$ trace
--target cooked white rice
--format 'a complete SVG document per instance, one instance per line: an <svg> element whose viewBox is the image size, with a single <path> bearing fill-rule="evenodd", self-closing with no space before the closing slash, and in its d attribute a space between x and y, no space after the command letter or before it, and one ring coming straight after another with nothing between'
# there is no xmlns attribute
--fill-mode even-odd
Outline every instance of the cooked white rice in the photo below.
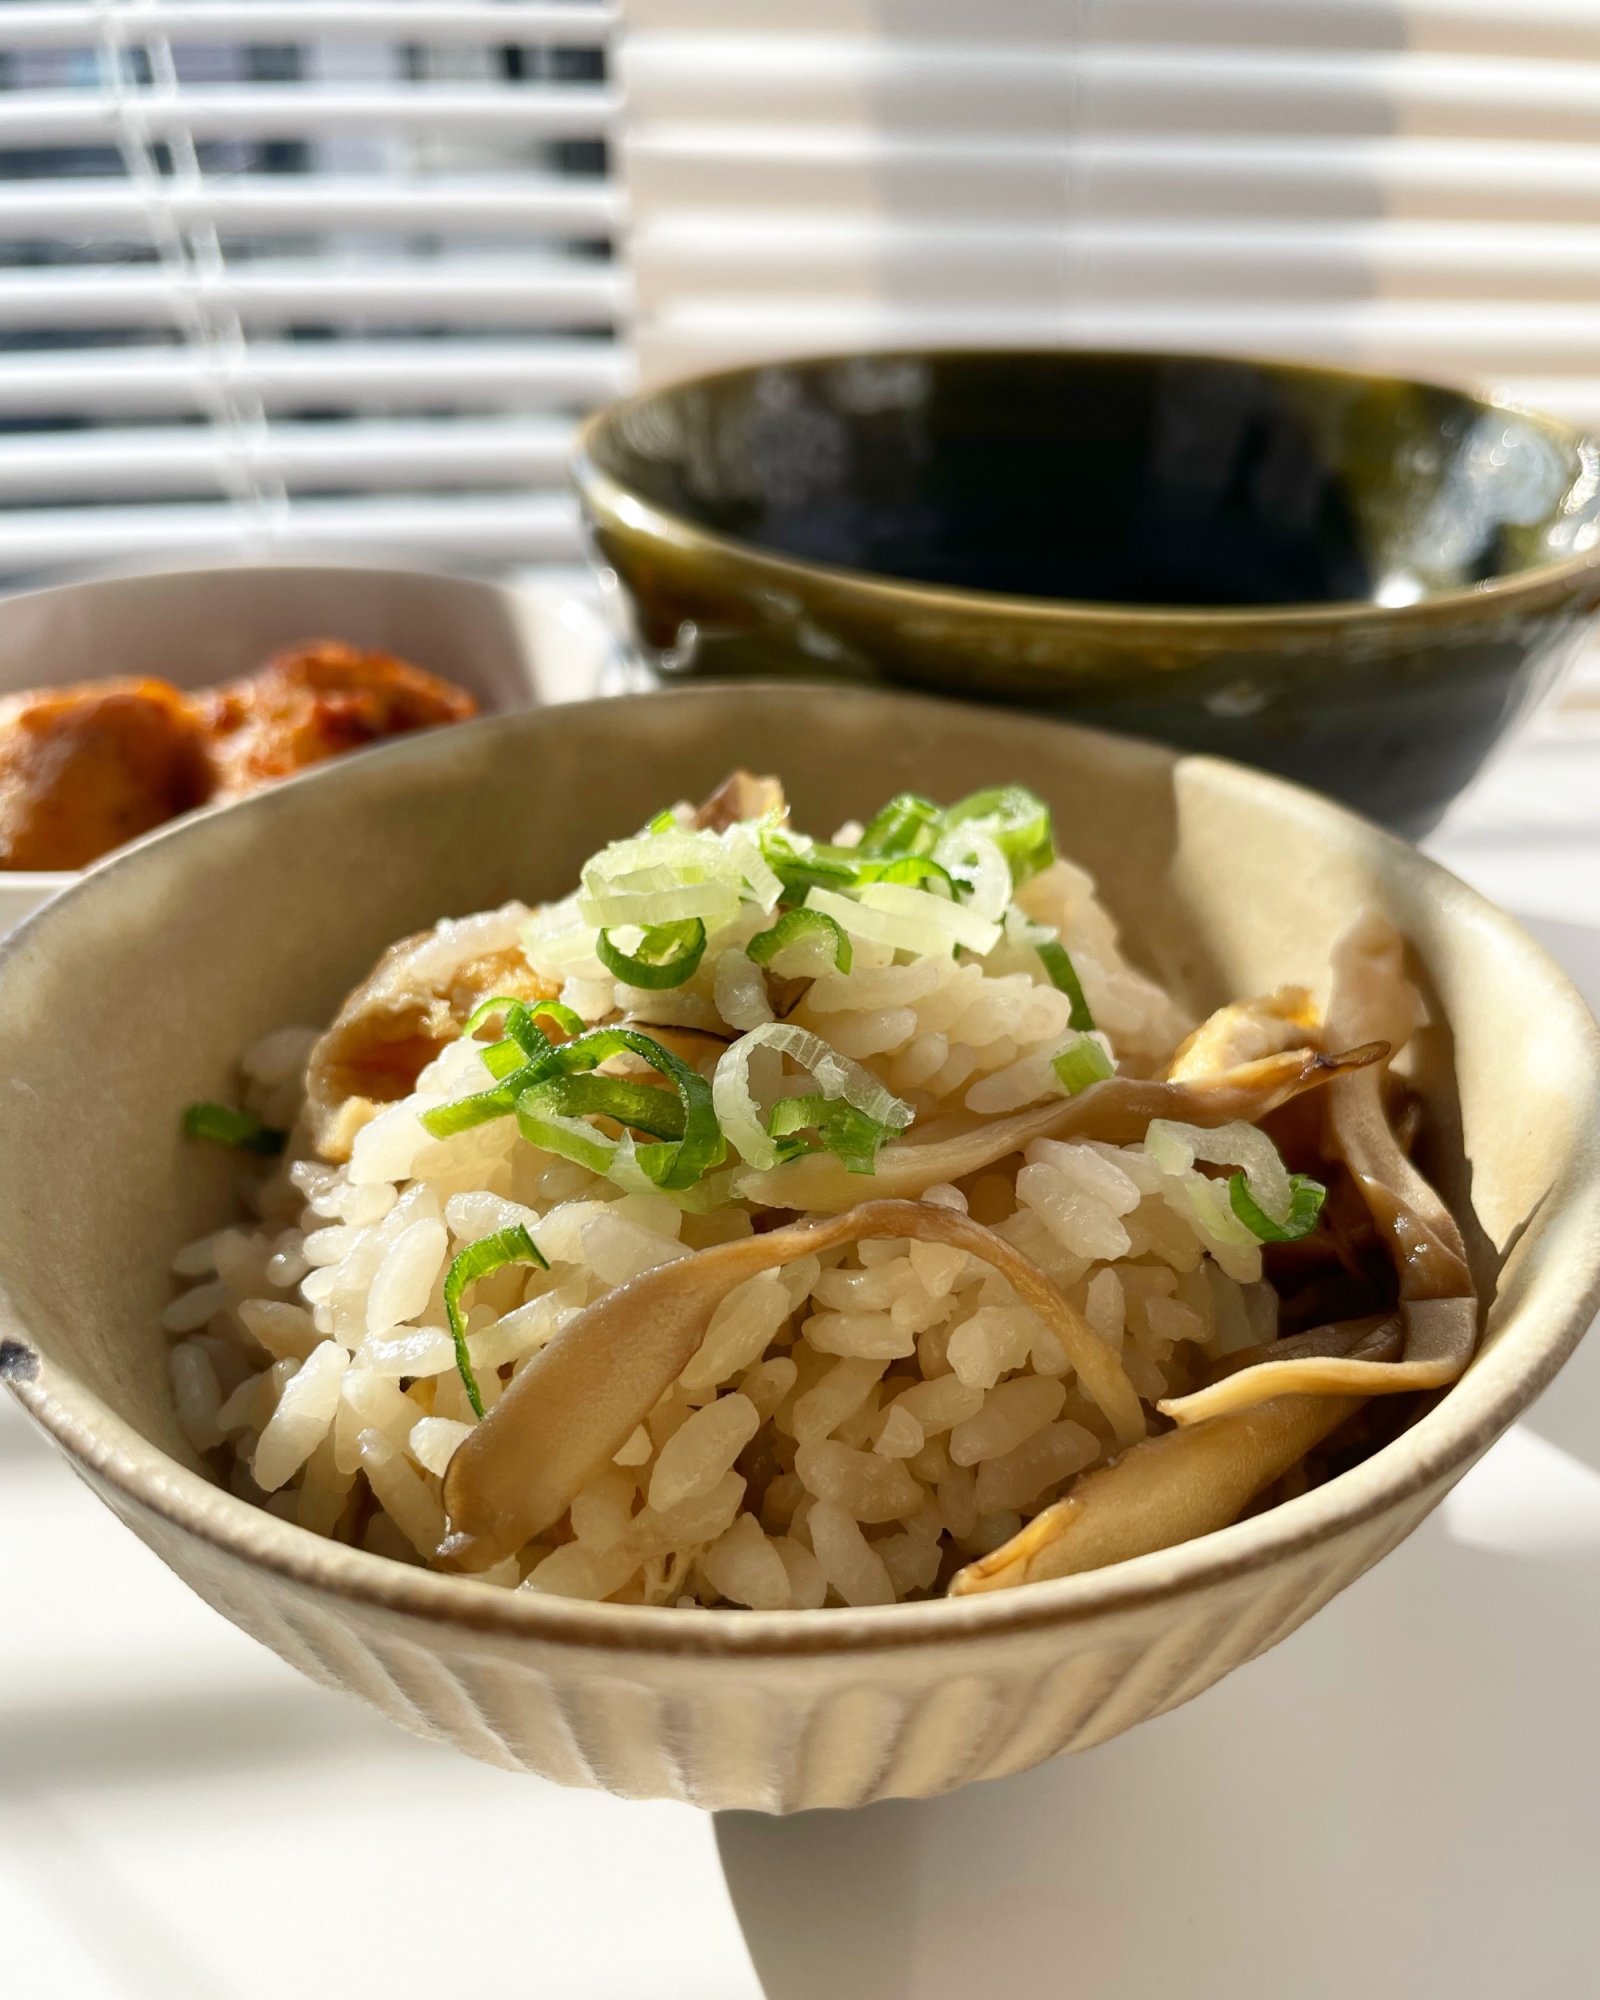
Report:
<svg viewBox="0 0 1600 2000"><path fill-rule="evenodd" d="M867 1241L748 1280L717 1310L698 1354L559 1524L486 1576L491 1583L564 1597L691 1607L872 1605L937 1593L958 1566L1008 1540L1076 1475L1116 1450L1105 1417L1078 1385L1060 1344L993 1268L938 1242ZM527 1141L509 1116L438 1141L422 1132L416 1113L485 1086L478 1040L448 1043L399 1105L364 1108L352 1158L339 1165L299 1156L250 1189L258 1219L183 1247L172 1264L184 1288L166 1311L176 1412L193 1446L224 1467L233 1491L308 1529L405 1562L429 1562L446 1530L440 1476L475 1422L447 1330L442 1281L461 1247L516 1222L525 1225L551 1267L509 1266L481 1280L471 1295L467 1341L486 1408L580 1309L654 1265L752 1232L756 1212L746 1199L694 1214L666 1194L631 1192ZM1134 1146L1035 1140L1023 1156L922 1195L990 1223L1048 1274L1118 1356L1144 1403L1191 1388L1223 1354L1273 1337L1278 1306L1256 1247L1220 1222L1190 1158ZM1006 939L986 958L911 955L857 936L849 974L823 968L800 946L773 973L814 977L789 1019L864 1066L923 1121L955 1110L1002 1114L1060 1091L1049 1061L1068 1035L1069 1002L1025 945ZM752 907L714 936L694 977L667 992L623 988L556 918L512 910L435 934L435 976L518 937L533 969L558 970L563 1000L589 1021L674 1022L730 1035L771 1017L768 985L741 947L772 919ZM1088 875L1060 859L1017 892L1028 919L1055 929L1070 955L1106 1046L1134 1074L1157 1073L1191 1025L1167 995L1126 963ZM315 1031L286 1027L243 1057L242 1101L270 1124L292 1124ZM815 1087L769 1052L762 1085L769 1099ZM699 1069L709 1078L724 1047L708 1041ZM627 1057L605 1073L643 1074Z"/></svg>

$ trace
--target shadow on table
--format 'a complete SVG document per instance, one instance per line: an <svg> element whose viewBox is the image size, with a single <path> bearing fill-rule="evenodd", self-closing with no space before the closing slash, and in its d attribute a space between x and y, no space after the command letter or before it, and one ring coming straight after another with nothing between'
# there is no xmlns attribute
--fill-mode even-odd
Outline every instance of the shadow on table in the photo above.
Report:
<svg viewBox="0 0 1600 2000"><path fill-rule="evenodd" d="M1290 1641L1184 1709L1086 1754L942 1799L780 1819L729 1812L716 1825L724 1871L767 2000L943 2000L993 1992L1011 2000L1145 2000L1167 1991L1202 2000L1500 2000L1507 1993L1596 1991L1592 1858L1600 1851L1600 1710L1592 1691L1600 1644L1600 1476L1549 1439L1600 1436L1600 1345L1581 1353L1550 1397L1472 1473L1439 1517ZM1495 1547L1473 1546L1487 1520Z"/></svg>

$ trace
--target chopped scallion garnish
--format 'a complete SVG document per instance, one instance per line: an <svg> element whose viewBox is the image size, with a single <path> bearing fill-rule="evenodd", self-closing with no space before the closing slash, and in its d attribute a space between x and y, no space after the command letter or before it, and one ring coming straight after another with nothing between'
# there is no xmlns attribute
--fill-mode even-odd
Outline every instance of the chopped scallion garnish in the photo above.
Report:
<svg viewBox="0 0 1600 2000"><path fill-rule="evenodd" d="M1291 1198L1288 1218L1280 1224L1267 1215L1250 1194L1246 1175L1242 1171L1234 1174L1229 1182L1230 1202L1233 1213L1262 1242L1277 1243L1299 1241L1315 1227L1326 1195L1326 1188L1305 1174L1289 1175Z"/></svg>
<svg viewBox="0 0 1600 2000"><path fill-rule="evenodd" d="M1010 864L1014 885L1018 886L1053 863L1055 856L1051 815L1047 805L1023 786L1012 784L975 792L948 809L944 817L947 827L971 825L994 841Z"/></svg>
<svg viewBox="0 0 1600 2000"><path fill-rule="evenodd" d="M632 1080L584 1073L550 1077L524 1093L525 1100L537 1100L538 1107L566 1117L608 1116L627 1128L662 1139L681 1140L686 1126L685 1107L675 1091Z"/></svg>
<svg viewBox="0 0 1600 2000"><path fill-rule="evenodd" d="M606 929L599 930L594 951L602 964L618 978L637 988L655 990L678 987L691 977L701 962L708 941L704 923L697 917L685 921L646 928L636 954L630 955L619 949Z"/></svg>
<svg viewBox="0 0 1600 2000"><path fill-rule="evenodd" d="M1010 785L974 793L946 811L913 793L891 799L870 821L855 849L815 843L773 825L761 830L762 854L781 882L786 901L801 902L813 888L849 894L873 882L940 884L952 901L966 898L977 890L1000 907L995 884L981 883L969 860L955 868L940 849L958 830L985 837L1009 871L1013 888L1051 864L1055 857L1050 813L1044 802L1021 786Z"/></svg>
<svg viewBox="0 0 1600 2000"><path fill-rule="evenodd" d="M419 1121L430 1135L437 1139L445 1139L480 1124L511 1115L516 1109L517 1091L511 1085L525 1077L529 1065L519 1064L501 1085L419 1113Z"/></svg>
<svg viewBox="0 0 1600 2000"><path fill-rule="evenodd" d="M636 1148L637 1163L649 1180L666 1192L686 1191L723 1158L724 1140L713 1106L711 1084L670 1051L637 1029L597 1028L551 1052L517 1100L518 1125L530 1142L568 1157L579 1157L568 1148L575 1138L584 1150L581 1164L591 1166L596 1149L608 1156L621 1143L578 1121L541 1088L549 1079L575 1077L626 1051L638 1056L672 1084L684 1114L680 1137Z"/></svg>
<svg viewBox="0 0 1600 2000"><path fill-rule="evenodd" d="M526 1065L529 1058L517 1043L508 1038L484 1045L480 1058L487 1070L498 1079L507 1077Z"/></svg>
<svg viewBox="0 0 1600 2000"><path fill-rule="evenodd" d="M1114 1064L1098 1040L1086 1033L1078 1035L1051 1058L1051 1067L1069 1094L1074 1094L1094 1083L1105 1080L1115 1074Z"/></svg>
<svg viewBox="0 0 1600 2000"><path fill-rule="evenodd" d="M784 1021L757 1026L731 1045L719 1060L712 1086L714 1104L724 1136L748 1165L761 1172L776 1166L784 1155L750 1089L749 1064L758 1049L774 1049L808 1072L828 1102L843 1101L894 1137L913 1123L912 1108L893 1096L876 1076L839 1052L812 1031Z"/></svg>
<svg viewBox="0 0 1600 2000"><path fill-rule="evenodd" d="M556 1000L524 1001L510 996L496 996L481 1003L464 1026L463 1035L469 1035L486 1020L503 1013L505 1030L503 1040L483 1046L480 1060L498 1081L495 1087L420 1113L420 1122L433 1138L443 1139L515 1112L518 1093L542 1075L555 1046L536 1024L537 1017L548 1018L570 1038L583 1034L585 1025L575 1011Z"/></svg>
<svg viewBox="0 0 1600 2000"><path fill-rule="evenodd" d="M509 1265L526 1261L548 1270L548 1263L524 1226L517 1223L467 1245L450 1265L443 1287L443 1300L456 1355L457 1367L473 1409L480 1420L486 1412L471 1363L460 1305L462 1294L468 1285Z"/></svg>
<svg viewBox="0 0 1600 2000"><path fill-rule="evenodd" d="M886 861L868 861L862 864L857 880L863 885L878 882L916 886L931 883L933 893L942 893L953 901L958 899L958 883L947 868L930 856L919 854L905 854Z"/></svg>
<svg viewBox="0 0 1600 2000"><path fill-rule="evenodd" d="M815 1130L824 1148L837 1156L851 1173L868 1174L875 1172L877 1153L897 1132L840 1099L829 1099L819 1093L778 1100L768 1124L769 1135L779 1143L780 1158L794 1157L805 1149L792 1136L806 1130Z"/></svg>
<svg viewBox="0 0 1600 2000"><path fill-rule="evenodd" d="M880 808L865 828L855 851L864 856L896 856L930 852L945 829L945 814L933 801L911 793L901 793Z"/></svg>
<svg viewBox="0 0 1600 2000"><path fill-rule="evenodd" d="M831 951L836 970L844 975L851 970L853 955L849 938L837 922L822 911L799 907L785 912L771 928L756 935L745 947L746 954L756 965L767 966L779 952L791 945L813 939L822 940Z"/></svg>
<svg viewBox="0 0 1600 2000"><path fill-rule="evenodd" d="M505 1035L522 1046L532 1060L535 1052L526 1039L526 1025L530 1026L540 1017L550 1018L568 1037L584 1033L585 1023L573 1009L556 1000L548 999L529 1001L510 996L495 996L480 1003L463 1027L463 1034L470 1035L486 1020L497 1014L505 1015Z"/></svg>
<svg viewBox="0 0 1600 2000"><path fill-rule="evenodd" d="M269 1157L281 1154L288 1134L265 1125L263 1121L248 1111L236 1110L216 1102L200 1101L189 1105L183 1113L182 1126L186 1136L205 1139Z"/></svg>
<svg viewBox="0 0 1600 2000"><path fill-rule="evenodd" d="M1050 937L1035 942L1034 947L1053 985L1068 996L1071 1003L1069 1026L1081 1033L1093 1032L1096 1024L1070 957L1057 938Z"/></svg>
<svg viewBox="0 0 1600 2000"><path fill-rule="evenodd" d="M774 826L762 826L760 837L761 855L781 883L784 900L802 902L811 887L848 891L860 880L861 862L856 850L810 842Z"/></svg>

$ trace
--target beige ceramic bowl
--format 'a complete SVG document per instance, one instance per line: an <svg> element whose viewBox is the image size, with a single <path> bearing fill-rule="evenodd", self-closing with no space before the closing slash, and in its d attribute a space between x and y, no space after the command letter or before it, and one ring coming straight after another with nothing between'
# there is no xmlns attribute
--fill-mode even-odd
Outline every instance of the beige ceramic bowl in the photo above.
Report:
<svg viewBox="0 0 1600 2000"><path fill-rule="evenodd" d="M873 691L741 688L691 690L495 719L399 744L149 836L34 915L0 953L7 1087L0 1095L0 1313L11 1385L106 1502L209 1602L313 1678L354 1691L403 1725L501 1765L624 1794L781 1811L936 1792L1096 1743L1186 1700L1281 1639L1402 1539L1552 1377L1589 1322L1600 1288L1600 1033L1545 953L1465 887L1403 845L1322 800L1245 770L1024 718ZM785 774L801 824L826 829L908 785L945 798L1006 777L1035 786L1054 806L1063 847L1095 870L1137 956L1196 1006L1323 973L1330 940L1360 903L1376 902L1411 939L1441 1022L1427 1033L1423 1069L1440 1177L1494 1298L1485 1345L1467 1377L1396 1442L1344 1477L1226 1531L1098 1573L957 1601L820 1613L683 1612L551 1601L405 1567L310 1535L217 1490L187 1451L170 1411L159 1322L170 1250L230 1214L229 1163L177 1134L182 1103L226 1090L234 1053L275 1023L323 1018L386 942L445 913L564 891L586 854L676 796L701 794L738 761Z"/></svg>

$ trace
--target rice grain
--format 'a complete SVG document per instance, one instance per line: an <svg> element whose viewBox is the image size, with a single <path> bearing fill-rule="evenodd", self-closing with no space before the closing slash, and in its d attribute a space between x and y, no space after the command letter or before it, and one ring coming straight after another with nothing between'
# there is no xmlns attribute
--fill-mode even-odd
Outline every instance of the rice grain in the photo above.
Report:
<svg viewBox="0 0 1600 2000"><path fill-rule="evenodd" d="M883 1561L866 1539L849 1511L820 1499L811 1510L808 1523L816 1559L828 1584L836 1591L847 1606L860 1607L893 1603L895 1588Z"/></svg>

